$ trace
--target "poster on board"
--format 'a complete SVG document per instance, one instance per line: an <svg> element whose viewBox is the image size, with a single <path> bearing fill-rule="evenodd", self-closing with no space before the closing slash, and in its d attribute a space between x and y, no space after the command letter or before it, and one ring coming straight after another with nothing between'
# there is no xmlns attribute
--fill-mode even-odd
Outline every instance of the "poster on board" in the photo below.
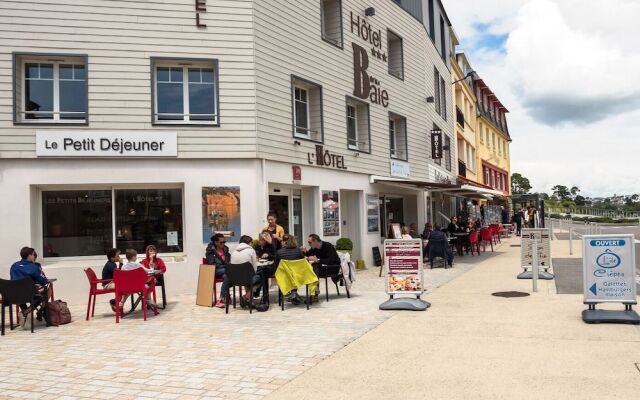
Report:
<svg viewBox="0 0 640 400"><path fill-rule="evenodd" d="M241 223L240 202L240 187L202 187L202 237L203 243L209 242L212 235L216 233L221 233L225 235L229 241L238 241L240 236Z"/></svg>
<svg viewBox="0 0 640 400"><path fill-rule="evenodd" d="M396 294L412 294L419 295L424 292L423 274L422 241L419 239L407 239L403 240L389 239L384 240L384 264L386 268L387 274L385 289L387 294L391 295Z"/></svg>
<svg viewBox="0 0 640 400"><path fill-rule="evenodd" d="M367 195L367 229L368 233L377 233L379 230L379 203L378 196L374 195Z"/></svg>
<svg viewBox="0 0 640 400"><path fill-rule="evenodd" d="M339 197L339 191L322 191L322 200L323 222L323 236L340 236L340 230Z"/></svg>
<svg viewBox="0 0 640 400"><path fill-rule="evenodd" d="M523 228L521 235L521 265L524 269L532 266L533 256L533 240L537 241L538 245L538 265L542 268L547 269L551 267L550 232L548 228Z"/></svg>

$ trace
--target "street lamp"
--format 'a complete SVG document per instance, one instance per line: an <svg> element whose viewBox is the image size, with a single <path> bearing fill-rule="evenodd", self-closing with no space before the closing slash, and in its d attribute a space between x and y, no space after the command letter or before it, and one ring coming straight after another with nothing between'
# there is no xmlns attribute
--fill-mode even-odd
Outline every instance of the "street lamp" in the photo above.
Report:
<svg viewBox="0 0 640 400"><path fill-rule="evenodd" d="M452 86L453 85L461 81L465 80L471 76L471 75L475 73L475 71L473 70L471 71L470 71L462 78L453 82L452 81Z"/></svg>

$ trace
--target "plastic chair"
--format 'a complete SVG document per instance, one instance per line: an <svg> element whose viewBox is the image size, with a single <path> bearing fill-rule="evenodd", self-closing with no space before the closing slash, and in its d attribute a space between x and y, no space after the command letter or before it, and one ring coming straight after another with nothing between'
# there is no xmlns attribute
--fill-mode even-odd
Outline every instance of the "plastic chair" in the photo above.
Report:
<svg viewBox="0 0 640 400"><path fill-rule="evenodd" d="M489 243L491 247L491 251L493 252L494 251L493 246L493 242L492 233L490 228L484 228L480 230L480 238L482 242L483 246L483 251L486 252L486 244Z"/></svg>
<svg viewBox="0 0 640 400"><path fill-rule="evenodd" d="M229 264L226 269L226 275L229 282L229 286L233 293L233 307L236 308L236 296L235 287L238 286L240 295L242 298L242 287L249 287L250 289L249 293L250 297L249 306L249 312L252 313L252 300L254 288L253 279L256 274L251 262L246 262L241 264ZM225 311L228 315L229 309L229 302L226 302L225 307Z"/></svg>
<svg viewBox="0 0 640 400"><path fill-rule="evenodd" d="M90 285L89 298L87 308L86 320L89 320L91 310L91 317L93 317L95 312L95 308L96 298L97 295L115 293L115 289L104 289L102 286L98 287L98 284L107 283L112 281L110 280L106 280L98 279L94 271L90 268L85 268L84 271L86 275Z"/></svg>
<svg viewBox="0 0 640 400"><path fill-rule="evenodd" d="M214 283L213 304L217 304L217 285L218 283L222 283L224 282L224 278L222 277L214 276ZM202 264L208 264L206 257L202 257ZM163 294L164 296L164 292L163 290Z"/></svg>
<svg viewBox="0 0 640 400"><path fill-rule="evenodd" d="M331 278L335 284L338 296L340 296L340 293L338 283L340 279L344 279L342 269L342 267L339 263L334 265L319 265L319 271L318 278L324 278L325 282L326 301L329 302L328 285L328 279ZM345 287L348 299L350 295L349 289Z"/></svg>
<svg viewBox="0 0 640 400"><path fill-rule="evenodd" d="M148 277L143 268L137 268L129 271L118 270L114 270L113 280L115 284L116 316L116 323L119 323L120 315L120 304L122 296L125 295L141 293L142 295L142 303L143 317L146 322L147 316L147 295L152 292L154 300L156 300L155 287L155 280ZM154 315L158 314L157 309L153 308Z"/></svg>
<svg viewBox="0 0 640 400"><path fill-rule="evenodd" d="M496 244L501 243L500 236L501 225L495 224L491 226L492 232L492 237L495 243Z"/></svg>
<svg viewBox="0 0 640 400"><path fill-rule="evenodd" d="M2 296L1 315L1 335L5 336L5 307L9 307L10 323L10 330L14 330L12 306L29 303L31 307L30 316L31 314L31 333L34 333L34 312L36 308L36 290L34 281L29 277L18 280L8 280L0 279L0 295Z"/></svg>
<svg viewBox="0 0 640 400"><path fill-rule="evenodd" d="M469 241L470 245L471 255L474 255L474 250L476 250L478 255L480 255L480 251L479 234L477 231L471 231L469 235Z"/></svg>

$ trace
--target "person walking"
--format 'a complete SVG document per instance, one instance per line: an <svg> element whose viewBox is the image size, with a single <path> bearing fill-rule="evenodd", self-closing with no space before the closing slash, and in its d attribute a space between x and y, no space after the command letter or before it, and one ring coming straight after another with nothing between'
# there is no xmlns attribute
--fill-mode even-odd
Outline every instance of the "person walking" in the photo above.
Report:
<svg viewBox="0 0 640 400"><path fill-rule="evenodd" d="M522 225L523 221L523 214L522 210L517 210L512 217L512 223L515 224L516 228L516 234L517 236L521 236Z"/></svg>

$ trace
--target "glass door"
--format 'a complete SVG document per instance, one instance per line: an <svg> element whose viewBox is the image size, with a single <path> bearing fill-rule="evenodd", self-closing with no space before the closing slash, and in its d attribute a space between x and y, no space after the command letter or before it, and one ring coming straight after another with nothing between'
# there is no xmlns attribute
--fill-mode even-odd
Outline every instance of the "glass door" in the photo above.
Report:
<svg viewBox="0 0 640 400"><path fill-rule="evenodd" d="M289 231L289 196L285 195L269 195L269 211L275 213L277 217L277 224L282 226L287 234Z"/></svg>
<svg viewBox="0 0 640 400"><path fill-rule="evenodd" d="M301 190L292 190L292 212L291 229L294 235L298 240L299 243L304 243L302 236L303 232L302 219L302 194Z"/></svg>

